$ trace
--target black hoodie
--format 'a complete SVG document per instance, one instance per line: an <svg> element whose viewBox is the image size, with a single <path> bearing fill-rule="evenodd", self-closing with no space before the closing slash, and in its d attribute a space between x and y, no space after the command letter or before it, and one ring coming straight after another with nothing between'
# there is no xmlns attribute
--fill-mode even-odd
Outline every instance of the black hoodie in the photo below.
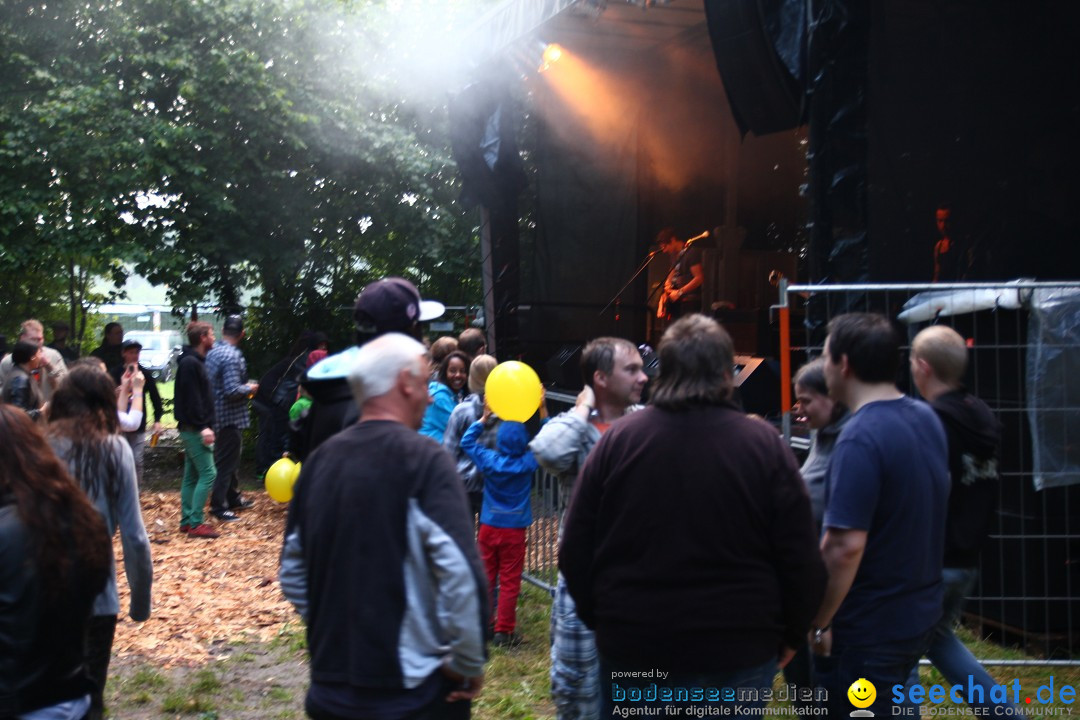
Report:
<svg viewBox="0 0 1080 720"><path fill-rule="evenodd" d="M357 421L359 412L347 380L348 373L355 361L360 346L353 346L341 352L327 357L308 370L301 379L300 384L313 399L312 406L306 415L290 425L289 453L301 462L324 441Z"/></svg>
<svg viewBox="0 0 1080 720"><path fill-rule="evenodd" d="M178 362L174 391L174 415L182 430L201 431L214 425L215 419L213 396L205 368L205 357L196 352L191 346L184 346Z"/></svg>
<svg viewBox="0 0 1080 720"><path fill-rule="evenodd" d="M998 460L1001 433L1000 424L986 404L963 389L957 389L944 394L930 403L944 424L947 436L951 485L946 526L944 567L963 568L977 566L980 548L988 534L996 509L999 483Z"/></svg>

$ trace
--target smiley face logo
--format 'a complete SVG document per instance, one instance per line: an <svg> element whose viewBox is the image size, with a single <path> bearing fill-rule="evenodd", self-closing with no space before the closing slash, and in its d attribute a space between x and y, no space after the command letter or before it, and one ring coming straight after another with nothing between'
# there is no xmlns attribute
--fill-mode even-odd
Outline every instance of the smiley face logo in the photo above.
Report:
<svg viewBox="0 0 1080 720"><path fill-rule="evenodd" d="M848 689L847 695L851 704L857 708L864 709L872 705L876 698L876 688L871 682L864 678L858 678Z"/></svg>

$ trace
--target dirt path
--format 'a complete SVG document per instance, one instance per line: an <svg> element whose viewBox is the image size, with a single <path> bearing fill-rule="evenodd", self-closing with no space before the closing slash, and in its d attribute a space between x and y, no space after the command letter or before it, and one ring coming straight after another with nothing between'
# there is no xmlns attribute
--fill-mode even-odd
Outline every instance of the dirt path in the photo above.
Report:
<svg viewBox="0 0 1080 720"><path fill-rule="evenodd" d="M156 718L177 716L238 719L303 717L302 702L308 678L303 652L303 631L296 614L281 594L276 574L286 508L253 488L245 495L256 503L237 522L216 524L222 537L210 540L190 538L178 532L180 508L179 475L174 452L164 449L147 464L146 490L141 495L144 520L152 546L154 577L152 618L144 623L134 623L127 617L128 591L123 571L118 574L122 610L116 633L107 702L114 718ZM116 538L117 566L122 568L122 550Z"/></svg>
<svg viewBox="0 0 1080 720"><path fill-rule="evenodd" d="M244 494L256 504L233 523L215 524L222 536L215 540L193 539L179 533L181 459L177 448L163 445L148 453L141 499L144 519L151 542L155 573L152 618L140 625L127 618L128 592L123 571L117 573L122 610L117 629L106 700L109 717L136 720L175 718L202 720L301 720L308 678L302 623L280 592L276 571L287 507L271 500L257 483L249 482ZM476 720L551 718L554 714L548 695L548 656L549 597L526 587L518 614L523 634L532 641L511 651L492 651L484 695L472 708ZM122 551L118 538L115 544L118 566L122 568ZM242 466L241 478L252 478L252 469Z"/></svg>
<svg viewBox="0 0 1080 720"><path fill-rule="evenodd" d="M276 575L286 508L261 493L247 493L256 505L243 512L239 522L215 524L222 536L216 539L195 539L179 533L179 491L159 491L142 494L143 516L152 545L155 575L153 592L154 604L151 620L140 624L123 617L118 625L113 651L120 661L140 656L161 667L201 664L213 656L208 647L241 640L265 642L274 638L286 623L296 621L295 613L281 594ZM127 586L120 572L121 606L127 608ZM122 562L122 550L117 537L116 544L118 567Z"/></svg>

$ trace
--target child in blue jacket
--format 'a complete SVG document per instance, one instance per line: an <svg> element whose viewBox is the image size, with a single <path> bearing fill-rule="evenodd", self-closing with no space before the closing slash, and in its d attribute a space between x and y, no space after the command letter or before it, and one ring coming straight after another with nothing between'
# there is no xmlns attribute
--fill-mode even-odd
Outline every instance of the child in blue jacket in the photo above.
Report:
<svg viewBox="0 0 1080 720"><path fill-rule="evenodd" d="M486 407L482 417L467 429L461 440L461 448L473 461L485 478L477 544L487 574L489 589L499 586L498 606L495 618L493 645L507 647L517 645L522 640L514 632L516 625L516 604L520 589L526 543L526 530L532 523L530 496L533 476L538 466L528 447L529 437L524 425L519 422L503 421L498 430L495 449L488 449L478 442L491 411Z"/></svg>

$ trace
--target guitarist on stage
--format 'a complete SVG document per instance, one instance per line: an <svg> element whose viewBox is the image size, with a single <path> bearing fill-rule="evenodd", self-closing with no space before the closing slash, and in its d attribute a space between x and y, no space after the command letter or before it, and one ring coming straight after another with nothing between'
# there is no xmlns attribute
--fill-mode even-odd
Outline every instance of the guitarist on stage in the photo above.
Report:
<svg viewBox="0 0 1080 720"><path fill-rule="evenodd" d="M671 267L664 284L657 310L657 318L674 320L690 314L700 312L702 308L702 294L701 289L704 279L701 250L690 242L679 239L673 229L665 228L658 233L656 241L661 251L671 257Z"/></svg>

